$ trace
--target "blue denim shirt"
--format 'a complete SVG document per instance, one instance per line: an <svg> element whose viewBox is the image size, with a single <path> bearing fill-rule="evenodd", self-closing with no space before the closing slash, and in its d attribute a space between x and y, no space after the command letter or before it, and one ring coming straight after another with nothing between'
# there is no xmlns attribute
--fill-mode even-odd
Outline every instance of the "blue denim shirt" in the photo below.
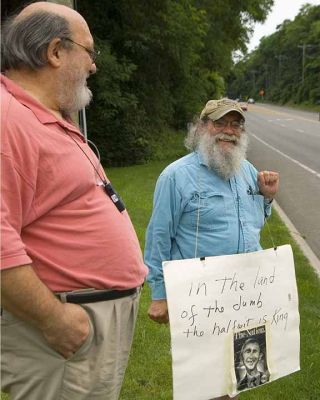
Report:
<svg viewBox="0 0 320 400"><path fill-rule="evenodd" d="M145 251L145 261L149 269L147 280L151 287L153 299L166 299L162 265L163 261L209 256L214 256L249 252L260 250L260 231L264 224L264 219L271 214L271 207L258 192L257 179L257 170L247 161L243 161L240 172L229 180L223 180L214 171L209 170L198 153L194 152L170 164L161 174L156 185L154 196L153 212L147 229Z"/></svg>

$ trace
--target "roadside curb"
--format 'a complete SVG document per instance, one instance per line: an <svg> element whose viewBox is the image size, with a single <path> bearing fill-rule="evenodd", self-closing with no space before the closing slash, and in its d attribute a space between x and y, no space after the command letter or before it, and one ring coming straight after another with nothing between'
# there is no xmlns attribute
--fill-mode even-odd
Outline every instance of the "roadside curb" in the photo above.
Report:
<svg viewBox="0 0 320 400"><path fill-rule="evenodd" d="M312 266L319 277L320 277L320 261L318 258L303 238L302 236L282 209L274 199L273 205L276 211L279 215L281 219L284 223L292 236L298 244L304 254L309 261Z"/></svg>

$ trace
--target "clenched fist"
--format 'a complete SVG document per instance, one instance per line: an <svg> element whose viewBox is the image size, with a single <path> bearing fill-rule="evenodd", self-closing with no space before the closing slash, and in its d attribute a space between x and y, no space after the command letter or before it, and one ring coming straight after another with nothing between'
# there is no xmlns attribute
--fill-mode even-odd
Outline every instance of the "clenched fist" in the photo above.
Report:
<svg viewBox="0 0 320 400"><path fill-rule="evenodd" d="M258 175L257 180L259 189L262 195L267 199L272 200L277 192L279 188L279 175L277 172L269 171L262 171L258 173Z"/></svg>

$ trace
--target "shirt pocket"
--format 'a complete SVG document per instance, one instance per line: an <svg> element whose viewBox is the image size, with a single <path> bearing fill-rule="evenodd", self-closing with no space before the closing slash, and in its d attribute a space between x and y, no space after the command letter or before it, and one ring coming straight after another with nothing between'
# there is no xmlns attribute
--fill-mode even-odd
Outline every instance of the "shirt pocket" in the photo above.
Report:
<svg viewBox="0 0 320 400"><path fill-rule="evenodd" d="M265 220L264 213L264 197L261 195L257 195L245 197L246 201L247 202L244 202L245 213L247 220L247 221L252 228L260 230L263 228Z"/></svg>
<svg viewBox="0 0 320 400"><path fill-rule="evenodd" d="M226 212L225 197L219 192L195 192L186 205L182 215L180 223L189 227L194 230L198 229L200 231L222 231L228 229L228 224Z"/></svg>

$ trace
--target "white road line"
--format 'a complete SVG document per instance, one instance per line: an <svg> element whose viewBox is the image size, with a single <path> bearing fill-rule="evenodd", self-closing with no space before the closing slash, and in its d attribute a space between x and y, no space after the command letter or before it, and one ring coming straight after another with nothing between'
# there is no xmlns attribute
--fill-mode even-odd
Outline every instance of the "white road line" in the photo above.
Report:
<svg viewBox="0 0 320 400"><path fill-rule="evenodd" d="M274 151L298 165L307 171L314 175L318 178L320 178L320 173L319 173L308 167L296 160L292 158L286 154L275 148L263 140L258 137L254 134L250 132L249 132L253 137Z"/></svg>
<svg viewBox="0 0 320 400"><path fill-rule="evenodd" d="M289 230L291 234L295 240L299 245L301 249L320 278L320 261L313 251L302 236L289 218L285 213L278 203L274 200L273 204L280 217Z"/></svg>
<svg viewBox="0 0 320 400"><path fill-rule="evenodd" d="M282 127L287 127L285 125L281 124L279 125Z"/></svg>
<svg viewBox="0 0 320 400"><path fill-rule="evenodd" d="M298 131L300 133L304 133L304 130L300 129L296 129L296 131Z"/></svg>

